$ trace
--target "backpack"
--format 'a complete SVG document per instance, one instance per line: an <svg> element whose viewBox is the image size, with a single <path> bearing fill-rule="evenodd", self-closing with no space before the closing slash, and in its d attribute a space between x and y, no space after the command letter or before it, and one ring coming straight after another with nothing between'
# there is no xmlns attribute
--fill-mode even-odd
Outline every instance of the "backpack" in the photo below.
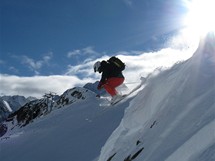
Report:
<svg viewBox="0 0 215 161"><path fill-rule="evenodd" d="M117 70L121 71L120 72L124 70L125 68L125 63L124 63L118 58L114 56L113 56L108 60L107 61L107 62L115 66Z"/></svg>

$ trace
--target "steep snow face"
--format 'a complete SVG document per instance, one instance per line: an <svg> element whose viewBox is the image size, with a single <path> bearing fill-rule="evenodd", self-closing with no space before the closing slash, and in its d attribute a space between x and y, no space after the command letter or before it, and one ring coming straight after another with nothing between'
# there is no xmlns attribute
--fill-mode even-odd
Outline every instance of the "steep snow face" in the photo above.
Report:
<svg viewBox="0 0 215 161"><path fill-rule="evenodd" d="M215 160L215 98L215 40L214 35L209 34L206 39L204 39L200 42L199 47L191 59L176 65L169 70L162 72L157 77L149 79L147 86L139 93L126 110L125 114L119 126L112 134L102 149L99 159L99 161L121 161L125 160L130 161L135 159L135 161L188 161L204 161Z"/></svg>

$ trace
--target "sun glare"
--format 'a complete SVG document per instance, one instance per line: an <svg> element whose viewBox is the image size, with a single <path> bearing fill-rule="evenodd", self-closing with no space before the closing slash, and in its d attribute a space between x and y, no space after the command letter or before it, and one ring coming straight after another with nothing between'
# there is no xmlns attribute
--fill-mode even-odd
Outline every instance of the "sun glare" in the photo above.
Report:
<svg viewBox="0 0 215 161"><path fill-rule="evenodd" d="M215 32L215 0L190 0L188 4L188 8L189 10L188 14L185 19L185 24L188 28L192 28L190 29L197 34L202 35L212 31Z"/></svg>

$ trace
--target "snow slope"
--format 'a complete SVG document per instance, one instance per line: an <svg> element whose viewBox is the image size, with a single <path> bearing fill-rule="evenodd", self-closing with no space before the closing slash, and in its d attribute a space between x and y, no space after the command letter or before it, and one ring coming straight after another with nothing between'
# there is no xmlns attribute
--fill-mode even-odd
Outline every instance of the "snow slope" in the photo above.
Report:
<svg viewBox="0 0 215 161"><path fill-rule="evenodd" d="M182 63L177 64L170 69L161 73L156 77L149 79L147 85L132 101L127 109L123 118L119 126L112 134L102 149L98 161L129 161L133 160L138 161L215 161L215 45L215 38L213 33L209 33L205 39L202 39L197 50L194 54L192 58Z"/></svg>
<svg viewBox="0 0 215 161"><path fill-rule="evenodd" d="M123 103L117 108L102 107L98 106L105 101L95 98L96 94L83 88L76 88L74 89L70 89L64 92L57 102L54 103L52 111L46 115L43 115L35 119L29 124L23 127L11 125L10 129L0 140L0 155L1 161L13 161L17 160L22 161L60 161L90 161L95 159L99 154L101 148L111 133L118 125L123 115L125 107L129 106L127 101Z"/></svg>

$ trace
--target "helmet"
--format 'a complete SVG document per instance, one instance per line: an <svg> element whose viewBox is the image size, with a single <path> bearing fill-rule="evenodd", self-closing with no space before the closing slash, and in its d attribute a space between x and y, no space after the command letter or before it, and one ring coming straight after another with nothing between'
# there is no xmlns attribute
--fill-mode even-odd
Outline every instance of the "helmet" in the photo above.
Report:
<svg viewBox="0 0 215 161"><path fill-rule="evenodd" d="M101 65L101 63L102 62L98 61L94 64L94 72L99 72L99 69Z"/></svg>

